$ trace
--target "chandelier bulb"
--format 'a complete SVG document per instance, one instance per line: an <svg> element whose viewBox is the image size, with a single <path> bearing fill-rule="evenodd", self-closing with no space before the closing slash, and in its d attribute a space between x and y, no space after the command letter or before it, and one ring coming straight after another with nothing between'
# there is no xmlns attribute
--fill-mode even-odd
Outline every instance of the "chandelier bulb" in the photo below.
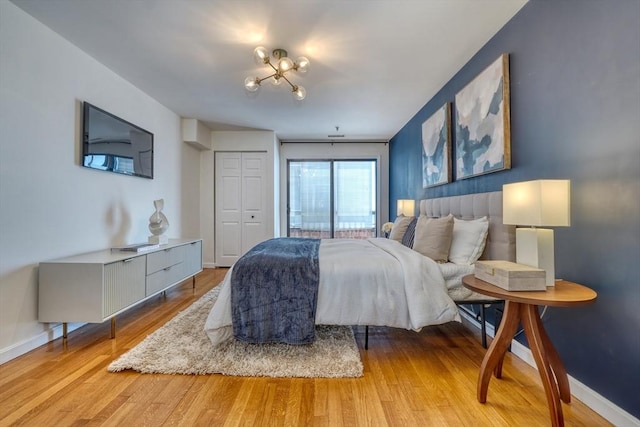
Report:
<svg viewBox="0 0 640 427"><path fill-rule="evenodd" d="M264 64L269 63L269 59L268 52L264 47L260 46L259 46L254 49L254 59L257 64Z"/></svg>
<svg viewBox="0 0 640 427"><path fill-rule="evenodd" d="M256 92L259 88L260 87L260 83L259 78L250 76L246 78L244 83L245 85L246 90L250 92Z"/></svg>
<svg viewBox="0 0 640 427"><path fill-rule="evenodd" d="M292 88L293 94L295 99L301 101L305 99L306 95L306 90L304 87L300 86L293 86L293 90Z"/></svg>
<svg viewBox="0 0 640 427"><path fill-rule="evenodd" d="M269 79L271 83L275 86L279 86L282 82L282 80L280 76L276 74L270 79Z"/></svg>
<svg viewBox="0 0 640 427"><path fill-rule="evenodd" d="M310 63L309 59L303 56L302 56L298 58L297 59L294 65L294 69L299 72L301 73L305 73L309 70Z"/></svg>
<svg viewBox="0 0 640 427"><path fill-rule="evenodd" d="M279 59L278 64L278 70L283 73L284 73L292 69L294 65L293 61L289 58L287 57L283 57Z"/></svg>

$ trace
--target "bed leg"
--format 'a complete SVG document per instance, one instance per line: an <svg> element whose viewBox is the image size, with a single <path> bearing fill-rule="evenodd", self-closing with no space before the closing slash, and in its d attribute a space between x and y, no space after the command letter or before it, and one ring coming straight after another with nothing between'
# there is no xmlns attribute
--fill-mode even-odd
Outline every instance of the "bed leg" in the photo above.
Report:
<svg viewBox="0 0 640 427"><path fill-rule="evenodd" d="M369 331L369 327L367 324L365 327L365 344L364 346L365 350L368 350L368 345Z"/></svg>

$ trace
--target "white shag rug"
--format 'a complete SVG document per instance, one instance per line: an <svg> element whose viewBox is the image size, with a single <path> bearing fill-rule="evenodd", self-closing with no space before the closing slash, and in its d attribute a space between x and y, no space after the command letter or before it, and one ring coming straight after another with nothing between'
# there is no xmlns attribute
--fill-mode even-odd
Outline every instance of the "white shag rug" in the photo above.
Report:
<svg viewBox="0 0 640 427"><path fill-rule="evenodd" d="M316 342L307 345L267 344L248 344L232 339L214 349L204 330L205 321L219 293L219 286L210 291L159 329L145 338L142 342L109 365L108 371L117 372L129 369L145 373L184 374L202 375L215 373L238 376L296 377L319 378L362 377L363 367L351 327L345 326L316 326Z"/></svg>

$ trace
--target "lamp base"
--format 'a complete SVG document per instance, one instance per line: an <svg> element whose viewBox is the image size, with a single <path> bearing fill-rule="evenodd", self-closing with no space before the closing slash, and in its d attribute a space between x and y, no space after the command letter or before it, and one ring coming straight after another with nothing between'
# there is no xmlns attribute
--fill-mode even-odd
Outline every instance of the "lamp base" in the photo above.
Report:
<svg viewBox="0 0 640 427"><path fill-rule="evenodd" d="M539 268L545 270L546 274L545 282L547 287L553 287L555 283L554 240L554 235L553 230L549 229L531 228L516 228L516 263Z"/></svg>

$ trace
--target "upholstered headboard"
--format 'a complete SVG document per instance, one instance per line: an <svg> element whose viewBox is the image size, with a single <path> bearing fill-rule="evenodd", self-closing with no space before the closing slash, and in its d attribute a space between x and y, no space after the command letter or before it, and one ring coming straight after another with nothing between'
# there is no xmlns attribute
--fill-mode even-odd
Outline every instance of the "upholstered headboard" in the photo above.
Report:
<svg viewBox="0 0 640 427"><path fill-rule="evenodd" d="M489 231L484 252L480 259L495 259L515 261L515 226L504 225L502 219L502 191L493 192L420 200L420 214L430 217L442 217L451 213L457 218L466 220L475 219L487 216L489 223Z"/></svg>

